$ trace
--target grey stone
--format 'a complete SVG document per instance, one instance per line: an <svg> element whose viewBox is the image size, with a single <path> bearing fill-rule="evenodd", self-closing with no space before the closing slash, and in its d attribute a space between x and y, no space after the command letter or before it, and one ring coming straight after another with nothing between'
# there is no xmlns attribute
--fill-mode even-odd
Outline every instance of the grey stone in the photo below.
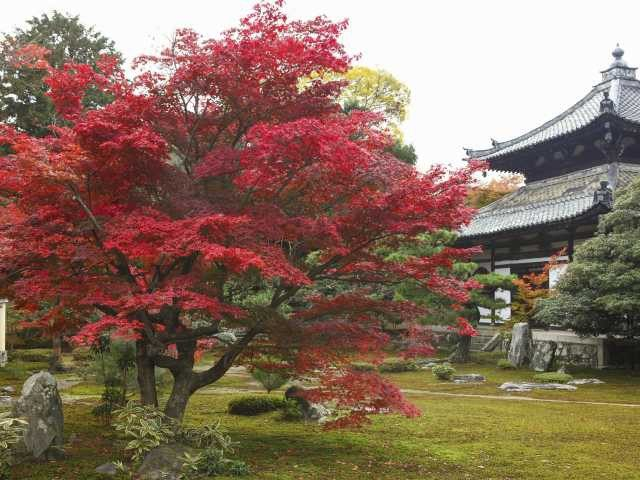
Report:
<svg viewBox="0 0 640 480"><path fill-rule="evenodd" d="M313 403L309 402L304 396L305 389L298 386L290 386L285 392L285 398L295 400L299 404L304 420L313 422L322 423L326 422L331 413L331 412L328 408L321 404Z"/></svg>
<svg viewBox="0 0 640 480"><path fill-rule="evenodd" d="M583 379L575 379L568 382L567 383L567 384L571 385L575 385L596 384L604 384L605 382L599 379L595 378L587 378Z"/></svg>
<svg viewBox="0 0 640 480"><path fill-rule="evenodd" d="M0 396L0 407L8 407L12 405L12 397L8 396Z"/></svg>
<svg viewBox="0 0 640 480"><path fill-rule="evenodd" d="M532 338L530 329L528 323L524 322L514 324L508 355L508 359L514 366L519 367L527 365L531 359L532 345Z"/></svg>
<svg viewBox="0 0 640 480"><path fill-rule="evenodd" d="M509 392L529 392L534 389L547 390L555 390L574 391L578 388L572 385L556 383L516 383L506 382L499 386L500 389Z"/></svg>
<svg viewBox="0 0 640 480"><path fill-rule="evenodd" d="M111 462L109 462L98 466L95 470L95 472L104 475L114 476L118 474L118 469L115 463Z"/></svg>
<svg viewBox="0 0 640 480"><path fill-rule="evenodd" d="M63 439L63 418L62 401L58 391L56 379L49 372L41 371L28 378L22 388L22 394L13 405L13 416L24 418L28 423L23 442L27 452L35 458L43 458L48 459L60 457L62 451Z"/></svg>
<svg viewBox="0 0 640 480"><path fill-rule="evenodd" d="M480 383L486 381L485 377L479 374L465 374L461 375L455 375L452 377L453 383Z"/></svg>
<svg viewBox="0 0 640 480"><path fill-rule="evenodd" d="M186 453L191 453L194 451L186 446L179 444L166 444L156 447L147 453L140 467L137 472L137 478L140 480L177 480L179 479L183 463L182 459Z"/></svg>
<svg viewBox="0 0 640 480"><path fill-rule="evenodd" d="M554 341L541 341L534 343L533 353L531 361L531 368L539 372L545 372L549 370L554 359L557 345Z"/></svg>
<svg viewBox="0 0 640 480"><path fill-rule="evenodd" d="M7 394L11 395L11 394L15 393L15 388L12 386L3 386L5 387L0 387L0 393Z"/></svg>

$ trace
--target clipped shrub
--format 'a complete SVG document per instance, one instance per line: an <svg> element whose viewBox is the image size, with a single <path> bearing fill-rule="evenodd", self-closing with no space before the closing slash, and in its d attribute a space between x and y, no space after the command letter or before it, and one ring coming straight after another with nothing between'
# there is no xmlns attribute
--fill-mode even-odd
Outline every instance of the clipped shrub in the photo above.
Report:
<svg viewBox="0 0 640 480"><path fill-rule="evenodd" d="M354 371L362 372L371 372L376 370L376 366L374 364L367 362L354 362L350 364Z"/></svg>
<svg viewBox="0 0 640 480"><path fill-rule="evenodd" d="M246 396L230 401L228 405L228 410L230 414L249 416L257 415L278 410L284 407L285 403L285 400L281 398L268 396Z"/></svg>
<svg viewBox="0 0 640 480"><path fill-rule="evenodd" d="M251 373L253 378L261 384L265 389L268 393L281 387L289 380L288 376L278 372L269 371L258 368L254 368Z"/></svg>
<svg viewBox="0 0 640 480"><path fill-rule="evenodd" d="M498 360L497 365L499 369L507 370L516 369L516 366L507 359L502 359Z"/></svg>
<svg viewBox="0 0 640 480"><path fill-rule="evenodd" d="M410 360L387 360L378 367L379 372L384 373L398 373L403 372L414 371L418 370L418 366L414 361Z"/></svg>
<svg viewBox="0 0 640 480"><path fill-rule="evenodd" d="M535 382L544 383L560 383L564 384L572 380L573 376L569 374L560 372L546 372L544 373L535 374L533 378Z"/></svg>
<svg viewBox="0 0 640 480"><path fill-rule="evenodd" d="M52 349L19 349L11 352L12 359L20 360L24 362L39 363L46 363L48 364L52 355Z"/></svg>
<svg viewBox="0 0 640 480"><path fill-rule="evenodd" d="M431 370L434 376L440 380L450 380L453 375L456 371L454 367L447 363L442 364L433 366Z"/></svg>
<svg viewBox="0 0 640 480"><path fill-rule="evenodd" d="M294 399L286 399L282 407L282 411L281 418L287 421L299 421L305 417L301 408L300 402Z"/></svg>

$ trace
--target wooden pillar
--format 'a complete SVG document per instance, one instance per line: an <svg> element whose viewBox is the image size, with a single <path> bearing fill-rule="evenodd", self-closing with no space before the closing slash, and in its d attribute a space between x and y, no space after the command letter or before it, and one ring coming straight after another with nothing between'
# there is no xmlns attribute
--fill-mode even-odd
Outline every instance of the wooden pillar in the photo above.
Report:
<svg viewBox="0 0 640 480"><path fill-rule="evenodd" d="M490 254L491 252L490 261L490 271L493 272L495 271L495 260L496 254L495 256L496 250L495 245L492 243L490 247Z"/></svg>
<svg viewBox="0 0 640 480"><path fill-rule="evenodd" d="M6 341L6 316L8 304L8 300L4 299L0 299L0 366L4 366L7 362Z"/></svg>
<svg viewBox="0 0 640 480"><path fill-rule="evenodd" d="M569 232L569 236L567 250L567 255L570 263L571 262L573 261L574 248L575 230L575 229L570 227Z"/></svg>

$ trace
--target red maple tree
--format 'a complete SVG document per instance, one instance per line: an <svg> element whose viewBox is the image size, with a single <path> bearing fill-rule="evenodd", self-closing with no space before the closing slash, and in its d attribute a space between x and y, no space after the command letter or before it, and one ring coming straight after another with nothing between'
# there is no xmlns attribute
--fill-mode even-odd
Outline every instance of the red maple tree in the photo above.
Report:
<svg viewBox="0 0 640 480"><path fill-rule="evenodd" d="M221 378L240 356L262 352L286 364L294 376L311 376L318 381L309 398L334 401L338 411L346 412L337 424L358 424L370 413L394 411L410 416L419 414L396 387L376 374L352 370L353 356L380 354L390 339L381 327L384 319L412 324L421 311L414 303L394 301L380 292L409 278L462 303L467 299L466 286L447 273L454 260L469 256L470 250L447 248L434 255L395 262L385 260L388 251L413 241L419 233L458 228L470 219L472 211L463 204L475 165L455 172L437 166L422 174L387 154L390 141L379 116L363 112L341 113L336 100L342 83L313 80L300 87L302 78L324 78L323 71L346 71L351 61L338 38L348 24L319 17L309 21L289 21L279 2L258 4L239 26L214 39L204 39L191 30L178 30L172 44L158 55L137 59L138 75L131 81L106 57L96 70L86 65L70 64L48 73L50 96L67 123L52 127L53 135L37 139L1 125L0 144L10 151L0 163L0 285L20 309L36 311L47 305L48 324L75 331L75 341L90 343L105 332L136 339L138 381L143 403L158 404L153 368L168 368L175 381L164 411L181 419L191 394ZM102 109L85 111L82 100L87 89L103 89L114 101ZM416 354L430 351L428 334L412 326L406 344ZM218 356L205 370L194 370L197 352L214 345ZM221 340L229 329L238 333L237 338ZM34 59L34 68L43 68L41 59ZM65 321L50 321L57 314Z"/></svg>

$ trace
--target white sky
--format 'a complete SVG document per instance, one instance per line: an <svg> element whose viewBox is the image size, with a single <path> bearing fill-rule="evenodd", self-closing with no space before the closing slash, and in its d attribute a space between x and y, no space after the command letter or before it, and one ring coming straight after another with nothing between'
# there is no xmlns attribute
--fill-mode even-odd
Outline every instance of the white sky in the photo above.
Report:
<svg viewBox="0 0 640 480"><path fill-rule="evenodd" d="M463 157L462 147L488 148L491 137L504 141L539 125L579 100L599 79L599 72L612 62L611 51L618 41L626 52L625 59L633 66L640 66L640 1L544 0L446 0L436 1L404 0L288 0L286 10L292 18L308 18L323 13L335 20L350 18L350 27L343 39L348 51L362 54L361 64L388 70L412 89L412 101L409 118L403 127L407 141L415 144L419 157L419 167L424 168L433 163L456 163ZM3 5L0 17L0 31L9 31L31 17L54 9L79 16L84 23L91 25L114 40L128 61L139 54L153 52L163 45L177 27L191 27L209 37L233 26L249 10L255 0L182 0L175 2L140 0L89 1L85 0L21 0Z"/></svg>

